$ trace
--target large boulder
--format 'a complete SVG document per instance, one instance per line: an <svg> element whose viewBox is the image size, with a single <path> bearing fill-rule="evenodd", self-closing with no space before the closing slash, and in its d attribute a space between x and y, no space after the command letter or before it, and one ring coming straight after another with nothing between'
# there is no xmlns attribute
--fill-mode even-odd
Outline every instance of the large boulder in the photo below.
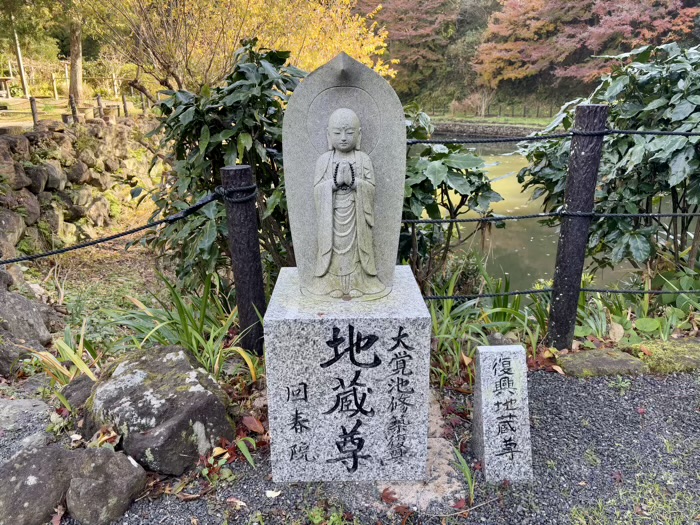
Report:
<svg viewBox="0 0 700 525"><path fill-rule="evenodd" d="M24 220L20 214L0 207L0 240L12 245L15 246L18 242L25 230L26 225Z"/></svg>
<svg viewBox="0 0 700 525"><path fill-rule="evenodd" d="M107 371L93 389L93 393L86 405L88 425L93 429L105 424L113 424L121 434L124 451L150 470L178 476L196 464L199 456L203 455L223 437L232 440L234 432L227 413L227 398L212 376L205 371L185 349L173 346L157 348L131 354Z"/></svg>
<svg viewBox="0 0 700 525"><path fill-rule="evenodd" d="M88 450L83 453L85 457L74 470L66 496L67 509L71 516L84 525L106 525L121 517L128 509L132 502L146 486L146 471L131 458L107 449Z"/></svg>
<svg viewBox="0 0 700 525"><path fill-rule="evenodd" d="M28 349L33 349L39 351L44 349L37 341L31 340L26 340L15 336L10 332L0 328L0 376L7 378L11 377L17 370L19 366L19 360L29 355Z"/></svg>
<svg viewBox="0 0 700 525"><path fill-rule="evenodd" d="M68 174L68 179L71 183L76 184L83 184L89 181L90 177L89 168L83 161L78 160L71 168Z"/></svg>
<svg viewBox="0 0 700 525"><path fill-rule="evenodd" d="M85 149L79 153L79 160L90 168L102 170L104 166L103 162L96 155L91 149Z"/></svg>
<svg viewBox="0 0 700 525"><path fill-rule="evenodd" d="M105 191L109 189L113 184L113 180L109 173L102 171L92 170L92 168L89 172L90 176L88 183L93 186L97 188L101 191Z"/></svg>
<svg viewBox="0 0 700 525"><path fill-rule="evenodd" d="M24 187L30 186L31 180L25 173L23 166L21 164L11 161L0 161L0 181L8 186L13 190L18 190Z"/></svg>
<svg viewBox="0 0 700 525"><path fill-rule="evenodd" d="M104 227L109 221L110 205L106 198L101 196L96 198L87 209L87 216L93 224L98 227Z"/></svg>
<svg viewBox="0 0 700 525"><path fill-rule="evenodd" d="M54 160L49 160L44 165L48 173L48 179L46 185L46 189L64 190L68 179L65 172L58 161Z"/></svg>
<svg viewBox="0 0 700 525"><path fill-rule="evenodd" d="M105 525L120 518L128 508L133 500L145 487L146 473L137 463L123 454L106 449L86 449L69 451L56 445L39 449L27 449L0 468L0 525L40 525L49 521L56 507L65 499L68 513L83 525Z"/></svg>
<svg viewBox="0 0 700 525"><path fill-rule="evenodd" d="M28 226L37 222L40 212L40 205L36 196L24 187L18 191L9 191L4 195L0 194L0 206L7 208L18 213L24 217L25 224Z"/></svg>
<svg viewBox="0 0 700 525"><path fill-rule="evenodd" d="M9 134L0 136L0 142L4 143L11 153L15 160L29 160L29 142L24 135L15 135Z"/></svg>
<svg viewBox="0 0 700 525"><path fill-rule="evenodd" d="M46 523L50 520L56 506L64 497L70 483L71 469L70 452L59 447L49 447L41 449L29 449L21 453L12 460L0 467L0 506L3 510L0 514L0 525L37 525Z"/></svg>
<svg viewBox="0 0 700 525"><path fill-rule="evenodd" d="M41 305L33 302L18 294L6 291L0 290L0 328L9 332L15 337L26 340L34 340L38 341L43 345L47 345L51 340L51 336L45 322L45 315Z"/></svg>
<svg viewBox="0 0 700 525"><path fill-rule="evenodd" d="M49 131L35 131L31 132L25 133L25 138L29 141L30 149L35 152L40 152L53 151L59 149L59 146L56 139L60 139L60 134Z"/></svg>
<svg viewBox="0 0 700 525"><path fill-rule="evenodd" d="M45 190L49 177L48 169L44 166L35 166L27 168L26 173L31 182L29 188L31 192L38 195Z"/></svg>

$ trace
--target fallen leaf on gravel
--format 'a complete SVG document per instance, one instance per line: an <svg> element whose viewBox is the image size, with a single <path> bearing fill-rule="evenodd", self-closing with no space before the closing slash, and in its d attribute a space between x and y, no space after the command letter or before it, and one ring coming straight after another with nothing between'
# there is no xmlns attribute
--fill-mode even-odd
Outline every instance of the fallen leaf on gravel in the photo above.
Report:
<svg viewBox="0 0 700 525"><path fill-rule="evenodd" d="M269 490L265 493L268 498L274 498L278 497L281 493L281 491L275 491Z"/></svg>
<svg viewBox="0 0 700 525"><path fill-rule="evenodd" d="M233 506L235 510L239 510L242 508L247 506L246 503L234 497L230 497L225 501L229 504Z"/></svg>
<svg viewBox="0 0 700 525"><path fill-rule="evenodd" d="M461 499L453 505L451 506L454 508L458 510L464 509L466 506L466 501L465 499Z"/></svg>
<svg viewBox="0 0 700 525"><path fill-rule="evenodd" d="M623 483L623 474L619 471L617 471L612 474L612 478L614 482L619 483Z"/></svg>
<svg viewBox="0 0 700 525"><path fill-rule="evenodd" d="M396 506L393 510L398 514L403 517L403 519L401 523L401 525L406 525L407 522L410 517L415 514L415 512L411 510L411 509L405 506Z"/></svg>
<svg viewBox="0 0 700 525"><path fill-rule="evenodd" d="M198 499L203 495L201 494L192 494L181 492L176 494L176 496L179 500L184 501L193 501Z"/></svg>
<svg viewBox="0 0 700 525"><path fill-rule="evenodd" d="M556 365L552 365L552 370L553 370L561 375L565 375L564 371L563 370L560 366Z"/></svg>
<svg viewBox="0 0 700 525"><path fill-rule="evenodd" d="M221 455L227 453L227 449L222 447L214 447L214 449L212 451L212 457L216 457Z"/></svg>
<svg viewBox="0 0 700 525"><path fill-rule="evenodd" d="M191 525L199 525L199 520L197 518L193 517L191 517Z"/></svg>
<svg viewBox="0 0 700 525"><path fill-rule="evenodd" d="M642 415L642 416L646 414L647 412L645 408L641 407L640 406L637 410L638 414Z"/></svg>
<svg viewBox="0 0 700 525"><path fill-rule="evenodd" d="M398 501L395 491L388 487L382 491L381 498L381 500L386 504L390 505Z"/></svg>
<svg viewBox="0 0 700 525"><path fill-rule="evenodd" d="M586 486L588 485L586 481L582 481L578 483L578 485L584 487L582 486Z"/></svg>
<svg viewBox="0 0 700 525"><path fill-rule="evenodd" d="M343 513L343 520L345 520L347 522L353 522L354 520L354 516L351 512L347 511Z"/></svg>
<svg viewBox="0 0 700 525"><path fill-rule="evenodd" d="M474 469L478 471L482 471L482 463L480 461L475 464Z"/></svg>
<svg viewBox="0 0 700 525"><path fill-rule="evenodd" d="M265 430L261 422L256 418L252 416L246 416L242 418L242 423L250 430L259 434L264 434Z"/></svg>
<svg viewBox="0 0 700 525"><path fill-rule="evenodd" d="M55 510L55 514L53 516L51 521L51 525L60 525L61 520L65 512L65 508L61 505L58 506L58 507L53 510Z"/></svg>

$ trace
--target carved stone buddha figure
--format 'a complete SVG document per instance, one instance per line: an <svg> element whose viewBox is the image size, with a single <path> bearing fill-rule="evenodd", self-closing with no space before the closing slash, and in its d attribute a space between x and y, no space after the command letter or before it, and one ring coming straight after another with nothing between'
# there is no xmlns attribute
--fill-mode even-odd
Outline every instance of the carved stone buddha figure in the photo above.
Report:
<svg viewBox="0 0 700 525"><path fill-rule="evenodd" d="M385 291L385 285L378 279L373 246L375 187L375 177L370 157L359 149L361 142L361 128L359 118L351 109L341 108L333 112L329 119L327 133L329 151L322 154L317 160L314 177L314 199L318 231L315 270L309 291L314 294L346 299L364 298L369 299Z"/></svg>

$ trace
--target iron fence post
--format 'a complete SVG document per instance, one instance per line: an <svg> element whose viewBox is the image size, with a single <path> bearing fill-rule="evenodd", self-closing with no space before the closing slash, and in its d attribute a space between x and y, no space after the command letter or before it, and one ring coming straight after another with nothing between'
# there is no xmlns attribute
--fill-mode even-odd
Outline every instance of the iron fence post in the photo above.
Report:
<svg viewBox="0 0 700 525"><path fill-rule="evenodd" d="M576 108L574 129L565 194L564 212L580 213L581 215L562 217L557 253L549 321L549 345L559 349L570 349L573 341L585 256L591 218L594 206L594 197L603 145L604 135L577 135L575 131L588 132L605 131L608 107L603 105L581 105Z"/></svg>

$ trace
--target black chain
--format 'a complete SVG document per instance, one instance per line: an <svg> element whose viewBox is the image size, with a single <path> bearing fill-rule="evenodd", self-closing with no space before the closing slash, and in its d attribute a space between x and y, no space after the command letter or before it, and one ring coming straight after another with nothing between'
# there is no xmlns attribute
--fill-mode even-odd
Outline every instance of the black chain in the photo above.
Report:
<svg viewBox="0 0 700 525"><path fill-rule="evenodd" d="M424 296L424 300L452 300L459 301L486 298L506 297L511 296L532 295L547 294L552 292L553 288L541 288L528 290L507 292L466 295L444 295ZM580 288L578 291L588 293L595 293L618 294L622 295L626 294L643 295L665 295L700 294L700 290L641 290L619 289L587 288Z"/></svg>
<svg viewBox="0 0 700 525"><path fill-rule="evenodd" d="M607 130L593 131L574 130L565 133L511 137L476 138L464 139L439 139L417 140L407 140L407 145L424 144L478 144L532 142L537 141L553 140L565 138L571 138L575 136L593 136L622 135L647 135L670 136L680 136L689 137L700 136L700 132L662 131L628 130L606 129Z"/></svg>
<svg viewBox="0 0 700 525"><path fill-rule="evenodd" d="M89 241L64 248L38 254L24 256L10 259L0 260L0 266L23 262L27 262L55 255L63 254L72 251L85 248L114 240L165 224L171 224L187 217L193 214L211 202L220 199L219 193L214 193L205 197L195 204L188 208L163 219L147 223L141 226L126 231L102 238Z"/></svg>
<svg viewBox="0 0 700 525"><path fill-rule="evenodd" d="M506 216L491 216L474 218L454 219L402 219L402 223L408 224L471 223L511 221L530 219L541 219L561 217L579 217L602 218L664 218L687 217L700 217L700 212L692 213L642 213L638 214L626 213L607 213L564 211L552 212L526 215Z"/></svg>
<svg viewBox="0 0 700 525"><path fill-rule="evenodd" d="M215 189L215 193L225 200L228 203L237 204L247 202L256 198L257 194L257 184L252 184L250 185L244 186L237 188L224 188L219 186ZM247 195L237 196L239 193L248 193Z"/></svg>

